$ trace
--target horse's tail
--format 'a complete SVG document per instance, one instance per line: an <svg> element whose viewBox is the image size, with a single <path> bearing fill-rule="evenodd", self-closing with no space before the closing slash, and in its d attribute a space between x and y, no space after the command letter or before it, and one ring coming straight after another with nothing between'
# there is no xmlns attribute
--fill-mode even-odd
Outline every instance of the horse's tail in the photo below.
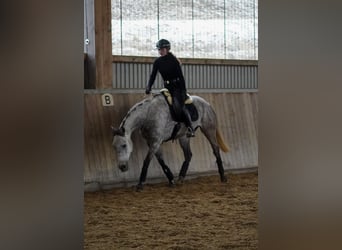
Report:
<svg viewBox="0 0 342 250"><path fill-rule="evenodd" d="M221 150L224 152L228 152L229 150L229 146L225 144L224 140L223 139L219 130L217 128L216 133L216 137Z"/></svg>

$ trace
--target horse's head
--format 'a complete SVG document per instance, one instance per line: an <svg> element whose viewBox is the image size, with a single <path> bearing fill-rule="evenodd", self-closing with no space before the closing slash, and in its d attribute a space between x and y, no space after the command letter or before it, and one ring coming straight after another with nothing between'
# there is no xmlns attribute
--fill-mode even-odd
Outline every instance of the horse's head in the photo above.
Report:
<svg viewBox="0 0 342 250"><path fill-rule="evenodd" d="M122 128L116 129L112 127L113 137L112 145L117 155L118 166L121 171L124 172L128 170L128 161L130 157L130 155L133 149L133 145L130 136L128 136L125 132L124 128Z"/></svg>

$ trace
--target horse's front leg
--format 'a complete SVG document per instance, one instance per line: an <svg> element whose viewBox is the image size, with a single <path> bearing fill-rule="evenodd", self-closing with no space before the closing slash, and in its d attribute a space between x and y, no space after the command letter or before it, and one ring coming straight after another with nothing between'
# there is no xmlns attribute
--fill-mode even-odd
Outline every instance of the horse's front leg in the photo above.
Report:
<svg viewBox="0 0 342 250"><path fill-rule="evenodd" d="M167 177L169 181L169 185L172 186L174 186L175 182L174 181L174 176L170 169L169 168L165 163L163 158L162 153L160 149L159 148L155 154L155 155L158 161L161 166L163 171Z"/></svg>
<svg viewBox="0 0 342 250"><path fill-rule="evenodd" d="M138 191L141 191L143 188L143 183L145 182L147 174L148 167L153 156L153 151L149 150L144 160L143 165L140 176L139 182L136 187L137 192Z"/></svg>
<svg viewBox="0 0 342 250"><path fill-rule="evenodd" d="M183 151L185 160L184 161L181 168L178 181L181 183L182 183L186 175L190 162L192 158L192 154L190 146L190 140L189 138L184 136L179 139L180 144Z"/></svg>

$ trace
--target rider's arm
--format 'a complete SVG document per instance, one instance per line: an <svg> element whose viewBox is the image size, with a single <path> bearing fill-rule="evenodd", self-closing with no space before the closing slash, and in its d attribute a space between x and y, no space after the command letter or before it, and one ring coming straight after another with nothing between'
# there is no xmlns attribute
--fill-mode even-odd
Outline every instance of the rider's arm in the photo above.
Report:
<svg viewBox="0 0 342 250"><path fill-rule="evenodd" d="M148 94L150 93L152 86L154 83L158 70L158 64L156 59L153 64L152 72L151 73L148 83L146 87L145 93Z"/></svg>

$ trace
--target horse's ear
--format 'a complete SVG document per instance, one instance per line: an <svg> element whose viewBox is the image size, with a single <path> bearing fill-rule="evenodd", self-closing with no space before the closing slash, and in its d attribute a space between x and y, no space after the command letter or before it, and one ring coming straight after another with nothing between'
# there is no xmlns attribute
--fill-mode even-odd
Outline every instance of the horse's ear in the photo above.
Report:
<svg viewBox="0 0 342 250"><path fill-rule="evenodd" d="M112 126L111 127L113 137L114 136L119 134L119 129L115 128Z"/></svg>
<svg viewBox="0 0 342 250"><path fill-rule="evenodd" d="M125 131L124 127L122 127L120 128L120 132L121 134L119 135L124 136L125 132Z"/></svg>
<svg viewBox="0 0 342 250"><path fill-rule="evenodd" d="M124 128L122 127L118 129L113 127L112 125L111 127L113 135L114 136L119 135L120 136L124 136L124 132L125 132Z"/></svg>

